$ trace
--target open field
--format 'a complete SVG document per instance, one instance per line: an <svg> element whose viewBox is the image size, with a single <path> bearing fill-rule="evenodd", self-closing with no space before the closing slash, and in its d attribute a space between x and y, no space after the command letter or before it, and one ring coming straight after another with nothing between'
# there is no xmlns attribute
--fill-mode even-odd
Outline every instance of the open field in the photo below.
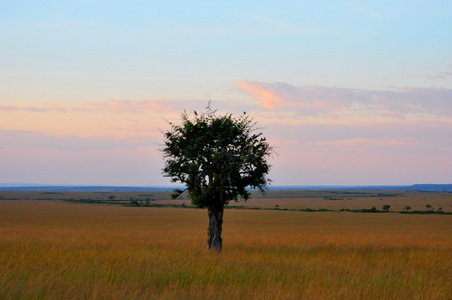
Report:
<svg viewBox="0 0 452 300"><path fill-rule="evenodd" d="M315 210L324 209L333 211L369 209L375 207L380 211L384 205L391 205L390 212L396 212L400 211L407 212L406 207L411 207L410 211L433 211L452 212L452 192L431 192L384 190L327 190L323 191L307 190L269 190L265 196L257 192L252 192L252 199L246 202L230 202L229 206L238 208L259 209L311 209ZM186 194L176 200L171 200L171 192L154 191L142 192L61 192L0 191L0 200L62 200L76 202L129 205L133 203L140 206L159 205L191 207L191 203ZM432 208L426 208L427 204Z"/></svg>
<svg viewBox="0 0 452 300"><path fill-rule="evenodd" d="M452 299L452 215L411 215L390 213L372 214L341 212L312 213L295 211L261 210L226 210L223 234L224 246L222 253L211 253L206 250L205 234L207 226L207 214L205 210L190 209L77 204L59 201L0 200L0 299L7 299L203 299L207 298L308 299ZM431 205L447 205L443 197L427 199ZM282 198L262 199L262 205L273 205ZM327 203L350 201L354 200L318 200Z"/></svg>

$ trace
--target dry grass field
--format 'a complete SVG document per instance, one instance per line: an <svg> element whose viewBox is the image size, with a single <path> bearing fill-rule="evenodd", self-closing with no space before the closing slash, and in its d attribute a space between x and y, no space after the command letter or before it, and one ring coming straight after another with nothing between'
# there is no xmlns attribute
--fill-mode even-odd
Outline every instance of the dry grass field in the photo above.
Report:
<svg viewBox="0 0 452 300"><path fill-rule="evenodd" d="M390 211L406 211L406 207L409 206L411 211L417 210L421 211L428 210L436 210L440 209L445 212L452 212L452 193L446 192L429 192L407 191L383 191L379 190L375 191L371 190L349 191L315 191L297 190L275 191L271 190L264 196L255 192L251 201L235 203L231 201L230 206L238 206L246 208L260 208L273 209L277 206L280 209L311 209L315 210L322 209L326 209L336 211L343 209L357 210L362 209L368 209L375 207L380 211L384 205L391 205ZM174 203L190 205L190 200L186 199L176 200L165 199L157 200L156 203L174 204ZM425 205L430 205L432 209L427 209Z"/></svg>
<svg viewBox="0 0 452 300"><path fill-rule="evenodd" d="M391 205L390 212L406 211L408 205L411 211L417 210L422 211L428 210L435 211L452 212L452 192L430 192L385 190L328 190L324 191L306 190L269 190L264 196L257 192L252 192L252 199L246 202L230 202L230 206L251 209L277 209L284 210L311 209L315 210L324 209L335 211L343 209L357 210L375 207L380 211L384 205ZM84 201L100 204L129 204L136 201L144 207L147 200L150 205L186 206L191 207L190 201L184 193L178 200L171 200L171 192L155 191L143 192L61 192L17 191L0 191L0 200L62 200L76 202ZM430 209L426 209L426 205L431 205Z"/></svg>
<svg viewBox="0 0 452 300"><path fill-rule="evenodd" d="M452 215L419 215L391 213L310 212L270 210L226 210L223 233L224 245L222 253L209 253L206 247L207 214L205 210L173 208L78 204L45 200L0 200L0 299L204 299L208 297L216 299L232 298L271 299L452 299ZM252 199L248 205L274 205L283 198ZM439 196L436 203L433 198L416 200L428 200L432 206L451 205ZM300 201L316 202L307 198L293 199L293 205L300 205ZM325 203L337 203L356 200L316 200ZM385 200L367 200L387 204Z"/></svg>

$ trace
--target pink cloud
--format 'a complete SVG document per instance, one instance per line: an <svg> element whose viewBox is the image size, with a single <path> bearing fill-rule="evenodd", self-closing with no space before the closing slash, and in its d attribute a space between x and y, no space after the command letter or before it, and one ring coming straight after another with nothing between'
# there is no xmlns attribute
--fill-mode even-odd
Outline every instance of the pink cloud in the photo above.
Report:
<svg viewBox="0 0 452 300"><path fill-rule="evenodd" d="M335 146L353 147L362 146L374 146L397 147L404 147L409 146L409 142L400 139L388 138L382 138L378 139L372 138L354 138L350 139L342 140L330 142L317 142L312 145L319 146L326 146L330 145Z"/></svg>
<svg viewBox="0 0 452 300"><path fill-rule="evenodd" d="M121 100L111 99L106 101L92 102L87 103L82 106L74 107L64 106L54 103L46 104L42 104L42 106L26 106L22 107L18 106L0 106L0 111L13 111L36 112L66 112L70 111L79 112L84 112L105 111L116 112L137 113L145 111L168 111L175 108L173 104L178 102L178 100L171 101L167 100Z"/></svg>
<svg viewBox="0 0 452 300"><path fill-rule="evenodd" d="M55 104L45 104L40 107L32 106L18 107L20 106L0 106L0 111L15 111L34 112L45 113L53 111L60 112L67 112L67 108L63 106Z"/></svg>
<svg viewBox="0 0 452 300"><path fill-rule="evenodd" d="M300 116L309 116L332 115L337 117L337 113L348 111L366 111L377 116L384 116L390 118L402 118L407 114L430 114L452 117L452 89L426 88L408 88L396 90L369 90L323 87L298 87L285 83L269 83L254 81L241 81L236 84L242 91L260 102L261 106L269 110L288 109Z"/></svg>
<svg viewBox="0 0 452 300"><path fill-rule="evenodd" d="M20 110L16 107L8 106L0 106L0 111L9 111Z"/></svg>
<svg viewBox="0 0 452 300"><path fill-rule="evenodd" d="M412 147L411 150L421 151L427 153L448 153L452 147L452 141L449 137L452 130L452 122L444 121L414 121L398 120L393 121L370 123L364 123L352 125L328 124L308 124L302 125L274 124L265 130L266 135L277 142L276 146L282 149L288 147L296 148L298 153L303 154L308 148L321 146L326 147L341 145L360 147L365 145L387 147L391 145L397 146L406 145ZM294 144L293 141L299 141Z"/></svg>
<svg viewBox="0 0 452 300"><path fill-rule="evenodd" d="M316 115L324 113L330 113L334 111L342 111L347 102L347 93L354 92L354 90L320 87L298 87L285 83L269 83L253 81L242 81L235 83L243 92L260 101L261 105L265 108L272 110L279 108L291 109L296 108L304 115Z"/></svg>
<svg viewBox="0 0 452 300"><path fill-rule="evenodd" d="M250 94L254 98L258 99L261 103L262 106L268 109L272 110L281 105L284 104L285 100L281 98L278 94L270 88L264 86L259 82L240 81L235 83L243 90Z"/></svg>
<svg viewBox="0 0 452 300"><path fill-rule="evenodd" d="M25 107L7 106L0 106L0 111L17 111L36 112L48 112L49 110L48 108L42 107Z"/></svg>
<svg viewBox="0 0 452 300"><path fill-rule="evenodd" d="M253 97L260 101L262 106L270 110L272 110L285 104L286 104L292 100L293 92L296 96L296 90L291 88L293 87L289 85L277 83L273 84L269 84L264 82L248 81L240 81L235 84L248 93Z"/></svg>
<svg viewBox="0 0 452 300"><path fill-rule="evenodd" d="M115 137L97 136L79 136L71 135L59 136L46 134L35 131L13 130L5 130L0 128L0 138L3 142L0 149L11 148L48 149L52 149L60 151L80 151L101 150L105 151L121 149L132 149L144 147L155 147L155 144L160 141L160 137L151 137L132 133L113 136Z"/></svg>

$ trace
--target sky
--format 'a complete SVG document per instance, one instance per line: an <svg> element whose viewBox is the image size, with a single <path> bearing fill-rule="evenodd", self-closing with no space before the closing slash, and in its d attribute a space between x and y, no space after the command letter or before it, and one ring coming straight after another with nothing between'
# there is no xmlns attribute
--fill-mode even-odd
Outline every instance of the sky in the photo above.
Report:
<svg viewBox="0 0 452 300"><path fill-rule="evenodd" d="M398 185L422 183L452 183L452 1L207 1L0 1L0 183L24 183L80 185L169 186L170 179L162 176L163 160L160 150L163 142L163 132L169 128L168 122L178 122L184 110L202 112L209 102L220 113L247 114L252 116L277 152L269 159L272 166L269 176L275 185Z"/></svg>

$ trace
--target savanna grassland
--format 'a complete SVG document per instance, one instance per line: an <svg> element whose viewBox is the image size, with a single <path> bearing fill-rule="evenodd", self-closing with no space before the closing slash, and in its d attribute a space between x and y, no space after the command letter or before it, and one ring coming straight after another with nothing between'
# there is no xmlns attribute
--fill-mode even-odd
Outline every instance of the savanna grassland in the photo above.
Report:
<svg viewBox="0 0 452 300"><path fill-rule="evenodd" d="M210 253L206 246L207 214L205 210L170 207L131 207L116 205L97 205L47 200L4 200L14 198L10 194L1 192L4 196L0 203L0 299L202 299L206 298L301 299L452 299L452 215L444 214L357 213L338 210L353 204L364 207L387 204L391 205L391 209L411 205L412 209L425 209L426 202L437 210L441 206L446 211L450 209L451 196L435 194L408 195L406 199L391 194L381 200L377 197L362 199L343 197L340 201L322 197L317 199L319 207L336 206L337 210L324 212L230 209L225 212L223 232L224 247L222 253ZM250 200L245 204L264 208L314 206L314 198L278 197L273 194L272 198ZM42 194L35 197L65 197L69 196L63 194ZM140 197L115 194L116 200ZM32 199L31 195L16 195L15 199ZM88 199L87 195L74 195L69 198ZM151 201L169 201L164 199L155 199Z"/></svg>

